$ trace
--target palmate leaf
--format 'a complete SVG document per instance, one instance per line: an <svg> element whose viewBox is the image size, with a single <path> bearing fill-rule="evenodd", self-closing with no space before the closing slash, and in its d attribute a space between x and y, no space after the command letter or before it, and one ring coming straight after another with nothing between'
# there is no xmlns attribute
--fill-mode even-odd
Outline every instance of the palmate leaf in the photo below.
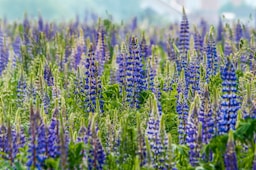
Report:
<svg viewBox="0 0 256 170"><path fill-rule="evenodd" d="M10 165L9 161L4 159L0 159L0 165L1 169L15 170L17 168L15 168Z"/></svg>
<svg viewBox="0 0 256 170"><path fill-rule="evenodd" d="M120 97L121 97L119 92L119 88L118 84L114 84L112 85L108 85L104 87L102 94L104 102L104 111L113 110L113 109L120 108L122 105Z"/></svg>
<svg viewBox="0 0 256 170"><path fill-rule="evenodd" d="M243 143L248 143L252 145L253 147L254 145L254 138L256 131L256 119L251 119L249 118L245 120L241 120L234 134L235 139L236 139L242 142Z"/></svg>
<svg viewBox="0 0 256 170"><path fill-rule="evenodd" d="M256 129L256 120L251 119L247 119L245 120L241 120L237 128L234 132L234 137L236 141L236 151L238 155L239 167L247 169L246 168L246 167L250 169L252 165L252 163L254 156L254 137ZM209 144L203 147L202 152L208 156L211 152L214 156L213 157L213 163L216 169L219 169L224 168L223 155L225 154L226 150L226 146L228 138L228 136L226 135L220 135L222 136L217 136L212 139ZM245 152L244 148L244 144L251 146L246 152Z"/></svg>
<svg viewBox="0 0 256 170"><path fill-rule="evenodd" d="M68 156L69 168L72 169L80 169L80 165L82 165L83 157L84 155L83 154L84 144L82 143L75 143L77 144L71 143L69 146Z"/></svg>
<svg viewBox="0 0 256 170"><path fill-rule="evenodd" d="M201 164L194 169L196 170L215 170L216 169L214 165L211 163L204 163L200 162L199 164Z"/></svg>
<svg viewBox="0 0 256 170"><path fill-rule="evenodd" d="M60 169L60 159L58 158L52 159L54 158L49 158L45 160L46 169L47 168L52 169L56 169L56 170Z"/></svg>
<svg viewBox="0 0 256 170"><path fill-rule="evenodd" d="M142 105L145 104L149 97L152 96L152 92L150 91L142 91L139 95L139 100Z"/></svg>
<svg viewBox="0 0 256 170"><path fill-rule="evenodd" d="M240 168L244 170L251 169L252 169L253 162L254 158L254 152L253 148L248 148L248 150L246 152L243 150L239 152L237 152L238 154L237 153L238 157L238 164ZM241 149L245 149L241 146L240 145Z"/></svg>
<svg viewBox="0 0 256 170"><path fill-rule="evenodd" d="M224 164L223 155L225 154L226 150L226 146L228 139L228 135L224 134L226 135L221 135L213 138L208 145L204 146L202 150L202 154L203 153L207 156L212 153L214 154L213 160L213 164L214 164L216 169L220 169L224 168Z"/></svg>
<svg viewBox="0 0 256 170"><path fill-rule="evenodd" d="M214 94L214 89L221 89L222 85L221 87L222 83L221 75L219 74L216 75L211 77L209 84L209 90L210 94Z"/></svg>
<svg viewBox="0 0 256 170"><path fill-rule="evenodd" d="M185 169L189 169L189 159L188 161L189 153L188 155L189 150L188 146L184 145L182 145L172 144L172 149L176 156L175 155L174 162L176 162L178 169L183 169L181 168L188 167Z"/></svg>

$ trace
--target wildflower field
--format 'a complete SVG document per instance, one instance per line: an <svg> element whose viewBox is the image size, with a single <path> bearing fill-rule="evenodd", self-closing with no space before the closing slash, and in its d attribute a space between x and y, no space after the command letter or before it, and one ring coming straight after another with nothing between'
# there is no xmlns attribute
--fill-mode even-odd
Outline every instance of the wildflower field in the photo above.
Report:
<svg viewBox="0 0 256 170"><path fill-rule="evenodd" d="M256 170L256 119L256 75L256 34L255 29L239 21L229 24L223 23L220 17L219 24L215 27L203 20L198 26L191 26L184 10L180 23L172 24L168 27L149 27L142 30L136 19L129 23L115 24L109 19L102 19L67 22L47 22L41 17L32 20L25 16L23 22L11 23L2 19L0 30L0 169L7 170L39 169L54 170L79 170L83 169L96 170L241 170Z"/></svg>

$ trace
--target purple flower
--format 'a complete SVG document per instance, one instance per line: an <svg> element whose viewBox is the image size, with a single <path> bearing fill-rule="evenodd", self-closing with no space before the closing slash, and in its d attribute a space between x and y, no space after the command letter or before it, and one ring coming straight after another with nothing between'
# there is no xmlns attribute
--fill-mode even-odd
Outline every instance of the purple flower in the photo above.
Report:
<svg viewBox="0 0 256 170"><path fill-rule="evenodd" d="M237 47L239 47L240 39L242 38L243 34L242 26L241 25L239 20L237 24L236 23L235 34L235 41L237 45Z"/></svg>
<svg viewBox="0 0 256 170"><path fill-rule="evenodd" d="M220 111L219 116L218 126L218 130L219 134L221 134L228 133L229 130L234 130L236 125L237 112L240 107L239 105L237 93L237 80L236 76L235 69L229 58L228 59L226 65L222 71L221 75L223 80L222 85L222 95Z"/></svg>
<svg viewBox="0 0 256 170"><path fill-rule="evenodd" d="M157 102L156 99L153 103L153 107L150 113L149 118L147 124L146 132L146 136L148 140L150 147L150 151L152 152L148 154L151 155L149 162L153 162L152 163L153 168L164 170L166 170L169 168L168 155L168 145L169 143L167 135L165 132L164 128L160 126L161 120L161 116L159 113L159 111L157 106Z"/></svg>
<svg viewBox="0 0 256 170"><path fill-rule="evenodd" d="M227 143L226 152L224 157L224 161L226 169L227 170L238 170L238 165L237 158L235 150L235 146L233 136L233 132L231 131L230 130L229 135L228 141Z"/></svg>
<svg viewBox="0 0 256 170"><path fill-rule="evenodd" d="M77 142L82 142L86 144L88 143L88 139L89 135L88 137L88 131L86 127L81 127L79 131L79 136L78 134Z"/></svg>
<svg viewBox="0 0 256 170"><path fill-rule="evenodd" d="M132 20L131 26L131 30L134 31L136 30L137 26L137 17L134 17Z"/></svg>
<svg viewBox="0 0 256 170"><path fill-rule="evenodd" d="M9 59L8 60L9 56L9 52L7 46L5 42L5 37L2 31L0 29L0 76L6 67L8 63Z"/></svg>
<svg viewBox="0 0 256 170"><path fill-rule="evenodd" d="M21 56L22 58L21 53L21 40L19 36L18 35L12 45L14 53L15 53L16 58L16 62L21 62Z"/></svg>
<svg viewBox="0 0 256 170"><path fill-rule="evenodd" d="M182 20L180 26L179 44L180 58L181 65L181 69L187 70L186 69L188 60L187 56L187 52L189 49L190 34L189 31L189 24L184 8L183 9L183 13Z"/></svg>
<svg viewBox="0 0 256 170"><path fill-rule="evenodd" d="M198 31L196 30L195 34L194 35L194 47L198 54L198 55L203 56L202 54L203 52L203 39ZM202 57L199 59L201 60L204 58Z"/></svg>
<svg viewBox="0 0 256 170"><path fill-rule="evenodd" d="M145 34L143 34L142 37L142 39L140 43L140 53L141 57L144 62L147 60L148 56L148 48L145 37Z"/></svg>
<svg viewBox="0 0 256 170"><path fill-rule="evenodd" d="M117 74L116 77L118 84L120 84L121 88L124 87L122 88L126 89L127 83L126 77L127 75L127 64L126 66L127 62L127 58L128 56L126 46L123 42L121 45L121 48L119 53L116 59L116 62L118 66L116 74Z"/></svg>
<svg viewBox="0 0 256 170"><path fill-rule="evenodd" d="M222 21L221 17L219 17L219 20L217 30L217 42L222 41L223 40L223 36L224 32Z"/></svg>
<svg viewBox="0 0 256 170"><path fill-rule="evenodd" d="M26 81L24 77L23 73L21 73L20 79L19 79L17 87L17 103L18 107L21 107L23 104L25 100L27 93L27 86Z"/></svg>
<svg viewBox="0 0 256 170"><path fill-rule="evenodd" d="M80 31L80 34L76 44L75 49L73 49L74 51L73 50L74 60L74 67L76 70L81 61L83 53L84 55L86 51L86 48L84 40L84 35L82 31Z"/></svg>
<svg viewBox="0 0 256 170"><path fill-rule="evenodd" d="M99 102L101 111L103 111L103 102L101 94L101 81L100 77L98 73L98 68L96 64L96 60L92 46L92 43L89 48L88 55L85 62L85 85L84 87L86 99L85 100L85 107L86 111L91 112L95 112L96 110L96 102L98 98L99 100Z"/></svg>
<svg viewBox="0 0 256 170"><path fill-rule="evenodd" d="M40 15L38 19L38 30L39 32L43 32L44 28L44 25L42 16Z"/></svg>
<svg viewBox="0 0 256 170"><path fill-rule="evenodd" d="M44 79L46 82L48 86L53 86L54 84L54 78L53 77L51 68L47 65L45 65L44 70Z"/></svg>
<svg viewBox="0 0 256 170"><path fill-rule="evenodd" d="M250 41L251 37L250 33L250 29L247 27L249 26L243 25L243 37L248 40L248 43Z"/></svg>
<svg viewBox="0 0 256 170"><path fill-rule="evenodd" d="M107 60L106 48L105 41L105 34L103 28L101 28L98 30L97 37L96 47L95 54L95 59L99 62L98 65L98 72L99 76L101 76L104 70L104 65Z"/></svg>
<svg viewBox="0 0 256 170"><path fill-rule="evenodd" d="M200 134L201 134L198 127L198 108L196 103L193 103L191 107L190 114L189 113L186 129L186 142L190 149L189 154L189 155L190 164L193 166L197 165L199 160L200 154L199 146L201 141L198 140L201 138Z"/></svg>
<svg viewBox="0 0 256 170"><path fill-rule="evenodd" d="M198 117L199 121L202 125L202 141L204 144L208 144L208 143L212 137L214 133L215 119L214 121L212 107L210 99L209 90L208 92L208 88L206 85L205 90L203 96L201 105Z"/></svg>
<svg viewBox="0 0 256 170"><path fill-rule="evenodd" d="M189 108L187 101L183 95L184 94L180 93L179 96L176 108L176 110L178 114L179 124L178 128L179 138L179 144L184 144L186 143L185 138L186 140L186 129L188 116Z"/></svg>
<svg viewBox="0 0 256 170"><path fill-rule="evenodd" d="M206 73L206 79L208 83L209 81L211 76L216 75L218 66L218 57L217 55L215 42L211 33L210 32L210 36L209 39L207 43L207 56Z"/></svg>
<svg viewBox="0 0 256 170"><path fill-rule="evenodd" d="M192 60L189 64L188 68L189 72L189 78L187 84L188 82L188 86L191 86L193 91L193 96L196 91L199 92L200 90L200 85L199 87L200 79L200 64L199 60L200 61L197 57L198 56L194 56L192 59Z"/></svg>
<svg viewBox="0 0 256 170"><path fill-rule="evenodd" d="M233 50L230 42L229 41L225 41L224 46L224 52L225 56L228 56L233 53Z"/></svg>
<svg viewBox="0 0 256 170"><path fill-rule="evenodd" d="M3 129L3 131L3 132L6 134L2 136L2 142L4 142L4 145L3 145L5 149L2 151L4 151L6 155L3 155L3 159L4 158L10 161L12 165L13 161L14 162L16 155L18 152L18 146L16 142L17 142L17 136L16 132L10 125L10 123L8 123L8 125L7 129ZM4 131L4 130L6 130L8 131Z"/></svg>
<svg viewBox="0 0 256 170"><path fill-rule="evenodd" d="M104 162L105 164L106 155L100 140L98 134L98 130L95 124L93 123L89 125L90 130L88 133L89 136L88 141L90 148L88 152L88 169L90 170L95 169L102 170L103 168Z"/></svg>
<svg viewBox="0 0 256 170"><path fill-rule="evenodd" d="M174 41L175 40L172 39L168 40L167 46L167 50L168 58L170 62L176 62L177 58L176 51L175 53L174 46L173 45Z"/></svg>
<svg viewBox="0 0 256 170"><path fill-rule="evenodd" d="M47 155L50 157L55 158L59 156L60 154L60 149L59 142L60 144L59 133L60 128L59 124L59 121L57 117L59 113L58 108L55 108L50 124L47 128L46 133L47 131Z"/></svg>
<svg viewBox="0 0 256 170"><path fill-rule="evenodd" d="M182 20L180 24L180 28L179 43L179 49L181 53L187 54L187 52L189 49L189 41L190 37L188 36L190 36L189 31L189 24L188 19L185 12L184 7L183 10Z"/></svg>
<svg viewBox="0 0 256 170"><path fill-rule="evenodd" d="M38 110L38 107L36 112L34 112L34 110L31 105L30 116L30 127L29 131L30 135L29 141L28 158L27 166L29 169L32 168L42 169L43 164L46 157L45 155L46 149L46 144L45 127L42 120L41 119L40 114Z"/></svg>
<svg viewBox="0 0 256 170"><path fill-rule="evenodd" d="M127 73L126 71L127 79L127 86L126 91L127 95L126 98L131 107L139 107L139 101L140 93L143 89L144 91L143 78L143 72L142 67L143 69L142 61L139 50L139 45L138 47L137 39L134 37L133 36L130 40L129 51L129 55L126 61L126 65Z"/></svg>
<svg viewBox="0 0 256 170"><path fill-rule="evenodd" d="M251 89L251 85L249 83L247 86L247 93L243 100L242 107L241 105L241 109L243 116L244 120L245 119L250 117L255 119L256 117L256 106L252 99Z"/></svg>
<svg viewBox="0 0 256 170"><path fill-rule="evenodd" d="M201 19L200 24L200 26L202 30L202 37L205 37L206 34L208 29L208 25L206 21L203 19Z"/></svg>

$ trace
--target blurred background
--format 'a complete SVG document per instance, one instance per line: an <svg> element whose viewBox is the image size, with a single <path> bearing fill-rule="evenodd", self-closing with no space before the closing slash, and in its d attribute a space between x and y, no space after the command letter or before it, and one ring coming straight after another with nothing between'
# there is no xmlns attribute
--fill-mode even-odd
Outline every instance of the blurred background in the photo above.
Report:
<svg viewBox="0 0 256 170"><path fill-rule="evenodd" d="M255 24L256 10L256 0L126 0L52 0L0 0L0 14L1 18L5 18L11 21L18 21L23 19L25 13L27 13L28 17L35 18L40 14L46 19L54 21L64 21L74 20L78 15L80 20L82 19L95 18L98 16L105 18L110 18L116 22L127 21L136 16L138 20L151 24L164 24L181 20L182 5L184 7L191 23L198 23L202 18L213 24L217 23L219 17L222 17L229 21L240 19L243 23L247 22L250 24Z"/></svg>

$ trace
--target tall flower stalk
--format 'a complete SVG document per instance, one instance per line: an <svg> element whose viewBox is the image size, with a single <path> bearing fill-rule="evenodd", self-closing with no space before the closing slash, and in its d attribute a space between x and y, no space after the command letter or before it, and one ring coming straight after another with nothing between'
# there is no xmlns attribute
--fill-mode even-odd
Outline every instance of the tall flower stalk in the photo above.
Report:
<svg viewBox="0 0 256 170"><path fill-rule="evenodd" d="M224 155L224 161L226 170L238 170L238 165L237 158L235 150L235 146L234 141L233 133L234 132L230 131L228 137L229 135L226 149L225 157Z"/></svg>
<svg viewBox="0 0 256 170"><path fill-rule="evenodd" d="M103 104L103 103L101 99L101 80L98 73L98 64L96 61L96 60L92 44L91 44L88 51L88 57L86 58L85 65L85 88L84 86L85 92L85 98L86 96L85 103L85 110L89 112L96 112L97 100L100 100L100 107L102 110Z"/></svg>
<svg viewBox="0 0 256 170"><path fill-rule="evenodd" d="M223 80L222 85L222 92L219 117L218 126L218 130L219 134L223 134L228 133L229 130L235 130L237 114L237 112L240 107L237 94L237 79L234 66L230 60L229 57L224 68L221 74L222 80Z"/></svg>

